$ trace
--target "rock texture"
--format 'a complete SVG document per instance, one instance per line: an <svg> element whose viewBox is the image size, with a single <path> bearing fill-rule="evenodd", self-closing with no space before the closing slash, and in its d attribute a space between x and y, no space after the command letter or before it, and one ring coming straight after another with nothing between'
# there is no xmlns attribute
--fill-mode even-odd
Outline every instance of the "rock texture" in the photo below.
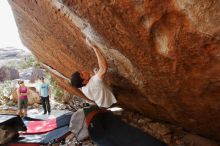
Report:
<svg viewBox="0 0 220 146"><path fill-rule="evenodd" d="M45 76L45 71L42 69L34 69L31 74L30 78L30 82L32 82L32 83L38 80L40 80L38 79Z"/></svg>
<svg viewBox="0 0 220 146"><path fill-rule="evenodd" d="M86 45L85 38L90 38L101 50L108 60L110 68L107 77L107 81L113 88L118 97L119 103L125 108L136 110L154 119L167 121L199 134L215 139L220 140L220 75L220 0L190 0L192 1L181 0L89 0L8 0L12 7L23 43L32 51L41 62L50 66L65 76L70 77L73 71L80 70L92 70L97 62L94 52ZM60 85L70 92L75 91L69 85L57 78Z"/></svg>
<svg viewBox="0 0 220 146"><path fill-rule="evenodd" d="M20 78L19 77L19 73L17 69L16 71L16 69L4 66L3 65L0 69L0 82L4 82L6 80L12 80Z"/></svg>

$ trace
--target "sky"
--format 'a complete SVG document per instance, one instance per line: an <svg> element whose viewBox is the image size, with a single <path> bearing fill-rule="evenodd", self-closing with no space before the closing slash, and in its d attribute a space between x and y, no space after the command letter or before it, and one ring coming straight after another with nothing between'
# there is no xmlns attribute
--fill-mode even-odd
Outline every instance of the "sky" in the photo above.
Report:
<svg viewBox="0 0 220 146"><path fill-rule="evenodd" d="M18 49L24 49L25 51L25 48L22 43L19 36L17 28L13 15L10 5L9 5L7 0L0 0L0 48L9 47L14 47Z"/></svg>

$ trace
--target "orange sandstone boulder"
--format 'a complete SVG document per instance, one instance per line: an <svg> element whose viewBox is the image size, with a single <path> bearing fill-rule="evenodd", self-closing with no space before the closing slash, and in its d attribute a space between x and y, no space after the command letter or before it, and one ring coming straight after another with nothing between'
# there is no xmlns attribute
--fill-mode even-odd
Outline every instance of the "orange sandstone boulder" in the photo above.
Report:
<svg viewBox="0 0 220 146"><path fill-rule="evenodd" d="M36 56L39 60L65 76L69 78L74 70L92 70L97 63L94 52L87 46L85 39L90 38L100 49L107 58L109 66L107 81L112 87L117 95L119 103L125 108L133 109L152 118L165 121L182 126L186 129L208 137L220 140L220 47L220 0L214 0L109 0L8 0L11 6L14 14L22 41ZM72 92L71 87L64 82L60 81L60 85L68 91Z"/></svg>

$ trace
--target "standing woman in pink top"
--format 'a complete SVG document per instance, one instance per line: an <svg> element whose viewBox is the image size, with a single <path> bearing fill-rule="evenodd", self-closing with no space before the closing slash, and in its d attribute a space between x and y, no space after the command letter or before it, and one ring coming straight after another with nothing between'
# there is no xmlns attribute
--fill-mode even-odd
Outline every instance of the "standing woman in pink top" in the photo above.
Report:
<svg viewBox="0 0 220 146"><path fill-rule="evenodd" d="M19 87L17 90L18 100L18 115L23 116L27 116L27 111L28 101L29 89L25 86L24 81L20 80L18 81Z"/></svg>

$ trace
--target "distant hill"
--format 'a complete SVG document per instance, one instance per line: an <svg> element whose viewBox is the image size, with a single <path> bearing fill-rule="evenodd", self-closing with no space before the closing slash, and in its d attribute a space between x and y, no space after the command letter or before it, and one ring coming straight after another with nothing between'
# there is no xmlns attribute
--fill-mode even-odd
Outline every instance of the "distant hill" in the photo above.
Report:
<svg viewBox="0 0 220 146"><path fill-rule="evenodd" d="M12 61L19 61L20 59L31 55L31 52L27 50L27 51L25 50L12 47L6 47L4 48L0 48L0 67L3 66Z"/></svg>

